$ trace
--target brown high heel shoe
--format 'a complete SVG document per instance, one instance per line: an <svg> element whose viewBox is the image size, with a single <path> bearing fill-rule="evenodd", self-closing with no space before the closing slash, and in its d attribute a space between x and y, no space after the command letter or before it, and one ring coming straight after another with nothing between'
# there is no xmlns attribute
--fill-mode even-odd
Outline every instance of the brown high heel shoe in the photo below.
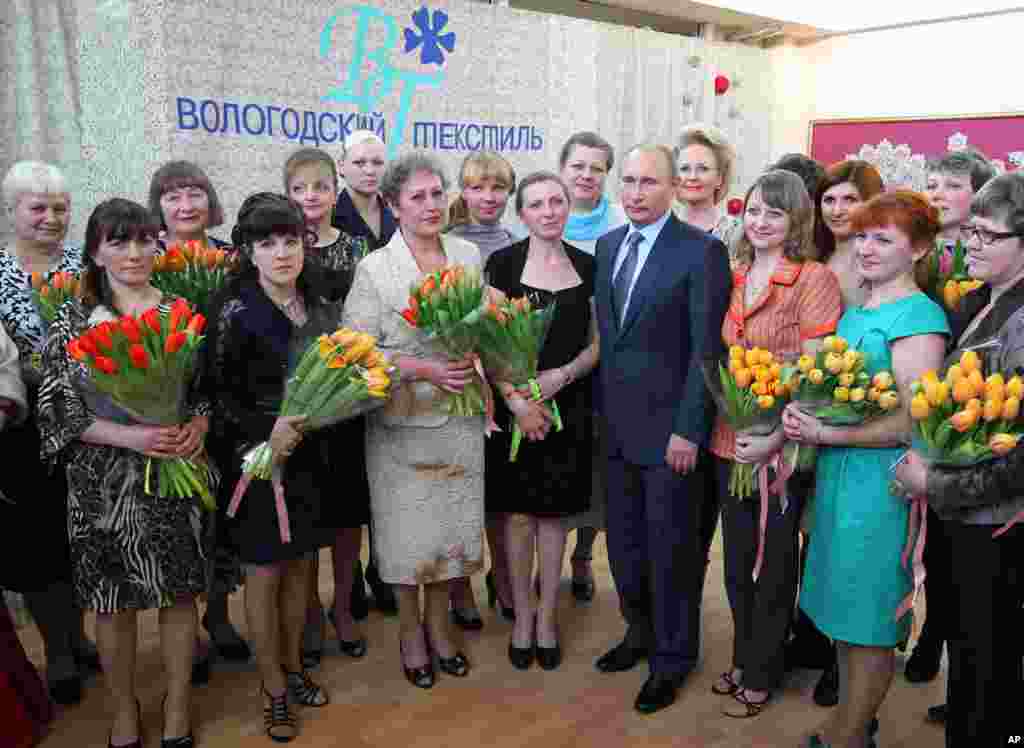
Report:
<svg viewBox="0 0 1024 748"><path fill-rule="evenodd" d="M427 664L417 667L410 668L405 665L404 654L404 648L400 633L399 638L400 662L406 679L413 685L419 688L426 689L432 688L435 683L436 678L432 663L429 659L429 654ZM429 653L429 644L427 648Z"/></svg>

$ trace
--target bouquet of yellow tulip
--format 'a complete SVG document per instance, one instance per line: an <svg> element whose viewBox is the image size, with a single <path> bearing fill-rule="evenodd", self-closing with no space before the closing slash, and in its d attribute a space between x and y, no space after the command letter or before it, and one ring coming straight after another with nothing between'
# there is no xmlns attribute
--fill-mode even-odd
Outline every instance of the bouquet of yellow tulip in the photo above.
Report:
<svg viewBox="0 0 1024 748"><path fill-rule="evenodd" d="M203 313L208 313L212 297L223 284L234 267L237 255L229 250L208 248L198 240L172 244L163 254L155 258L151 282L156 287L168 294L184 298Z"/></svg>
<svg viewBox="0 0 1024 748"><path fill-rule="evenodd" d="M782 366L770 351L757 348L747 349L740 346L731 346L727 365L717 361L707 363L702 367L705 380L721 414L735 431L759 434L769 434L780 424L782 410L790 394L788 386L781 378ZM754 489L755 465L734 462L729 485L730 493L742 500L750 497Z"/></svg>
<svg viewBox="0 0 1024 748"><path fill-rule="evenodd" d="M287 381L284 399L279 412L279 416L306 416L303 431L315 430L354 417L383 404L395 387L395 370L376 346L376 339L370 335L342 328L329 335L321 335L308 347L299 360L294 373ZM251 479L272 480L281 538L286 544L291 539L280 468L273 464L269 442L264 441L248 451L243 458L243 475L236 485L227 512L229 518L235 515Z"/></svg>
<svg viewBox="0 0 1024 748"><path fill-rule="evenodd" d="M480 321L480 353L488 371L496 381L505 382L515 386L529 386L531 398L539 401L541 394L536 378L540 353L555 315L556 304L552 303L542 308L535 307L526 296L499 304L490 303ZM564 428L556 401L551 399L543 404L550 415L552 424L557 432ZM515 463L522 438L522 432L516 422L513 430L509 461Z"/></svg>
<svg viewBox="0 0 1024 748"><path fill-rule="evenodd" d="M864 353L850 348L848 342L842 336L829 336L824 339L821 350L814 356L804 355L799 358L795 367L785 367L782 377L790 386L792 400L800 403L803 408L827 425L846 426L859 424L879 415L892 411L899 405L899 397L894 387L894 378L889 371L881 371L870 377L866 370L867 359ZM817 453L816 445L797 445L787 449L789 462L797 470L808 470L814 467Z"/></svg>

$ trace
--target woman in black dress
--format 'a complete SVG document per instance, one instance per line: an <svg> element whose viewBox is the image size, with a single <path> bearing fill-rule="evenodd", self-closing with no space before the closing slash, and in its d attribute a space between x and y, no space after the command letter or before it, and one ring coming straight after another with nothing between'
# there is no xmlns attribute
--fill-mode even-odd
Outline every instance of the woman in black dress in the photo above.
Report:
<svg viewBox="0 0 1024 748"><path fill-rule="evenodd" d="M519 669L527 669L535 656L543 669L555 669L561 661L556 619L558 591L566 539L564 518L588 510L591 491L592 417L590 374L598 360L599 348L593 305L595 258L561 241L571 202L565 185L552 173L538 172L521 181L516 194L516 209L531 237L492 255L484 269L490 285L510 298L526 296L538 305L557 304L554 320L540 355L537 379L544 400L556 397L564 425L563 432L554 431L543 407L528 398L529 387L514 389L507 383L498 383L504 401L496 415L502 431L487 440L486 504L489 511L508 513L507 547L516 617L509 649L509 660ZM508 461L513 417L526 435L515 464ZM534 553L539 560L540 602L535 609L531 588Z"/></svg>
<svg viewBox="0 0 1024 748"><path fill-rule="evenodd" d="M283 481L292 542L282 542L271 482L252 480L234 517L226 521L227 536L240 557L246 576L245 603L249 632L262 678L265 728L268 736L283 743L298 734L290 704L319 707L328 703L327 693L304 670L299 656L313 559L320 548L333 542L337 526L328 511L331 504L341 504L344 497L323 491L342 484L332 469L328 431L301 432L303 418L278 416L287 378L304 349L319 335L337 329L339 309L317 297L306 276L304 257L308 239L302 209L282 195L259 193L248 197L240 208L231 243L241 251L241 268L214 304L207 339L206 386L214 406L213 430L223 451L224 478L220 499L226 506L241 475L241 457L258 443L269 440L275 464L283 466Z"/></svg>
<svg viewBox="0 0 1024 748"><path fill-rule="evenodd" d="M317 295L341 307L352 284L356 263L361 259L365 246L331 224L338 192L338 177L333 158L324 151L313 148L302 148L293 153L285 164L283 178L286 194L302 207L307 229L316 236L307 247L307 270ZM329 429L334 447L344 453L351 477L346 490L345 503L347 515L340 525L332 546L335 599L329 616L337 632L340 652L356 659L366 655L367 644L354 619L366 616L365 604L359 610L353 611L353 583L363 584L362 575L355 575L362 539L362 525L369 523L369 489L365 466L365 423L362 417L339 423ZM318 595L319 563L315 560L312 571L312 581L302 648L304 665L311 666L319 663L322 652L325 616Z"/></svg>

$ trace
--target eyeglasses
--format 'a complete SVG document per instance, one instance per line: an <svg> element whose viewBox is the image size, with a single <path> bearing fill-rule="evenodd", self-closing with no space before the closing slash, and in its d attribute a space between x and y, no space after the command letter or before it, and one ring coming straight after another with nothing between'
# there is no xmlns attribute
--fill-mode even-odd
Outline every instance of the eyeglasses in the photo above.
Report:
<svg viewBox="0 0 1024 748"><path fill-rule="evenodd" d="M989 246L998 241L1014 237L1024 236L1024 232L993 232L968 224L960 225L960 231L961 237L965 243L971 241L976 235L982 246Z"/></svg>

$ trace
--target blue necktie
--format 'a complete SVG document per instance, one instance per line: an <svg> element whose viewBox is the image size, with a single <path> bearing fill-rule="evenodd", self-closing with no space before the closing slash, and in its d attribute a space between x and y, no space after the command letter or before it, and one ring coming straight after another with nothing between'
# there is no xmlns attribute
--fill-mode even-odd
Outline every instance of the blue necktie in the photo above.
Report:
<svg viewBox="0 0 1024 748"><path fill-rule="evenodd" d="M627 239L627 253L614 280L613 289L613 301L616 317L620 325L624 320L630 287L635 273L638 259L638 246L644 239L643 233L635 232Z"/></svg>

